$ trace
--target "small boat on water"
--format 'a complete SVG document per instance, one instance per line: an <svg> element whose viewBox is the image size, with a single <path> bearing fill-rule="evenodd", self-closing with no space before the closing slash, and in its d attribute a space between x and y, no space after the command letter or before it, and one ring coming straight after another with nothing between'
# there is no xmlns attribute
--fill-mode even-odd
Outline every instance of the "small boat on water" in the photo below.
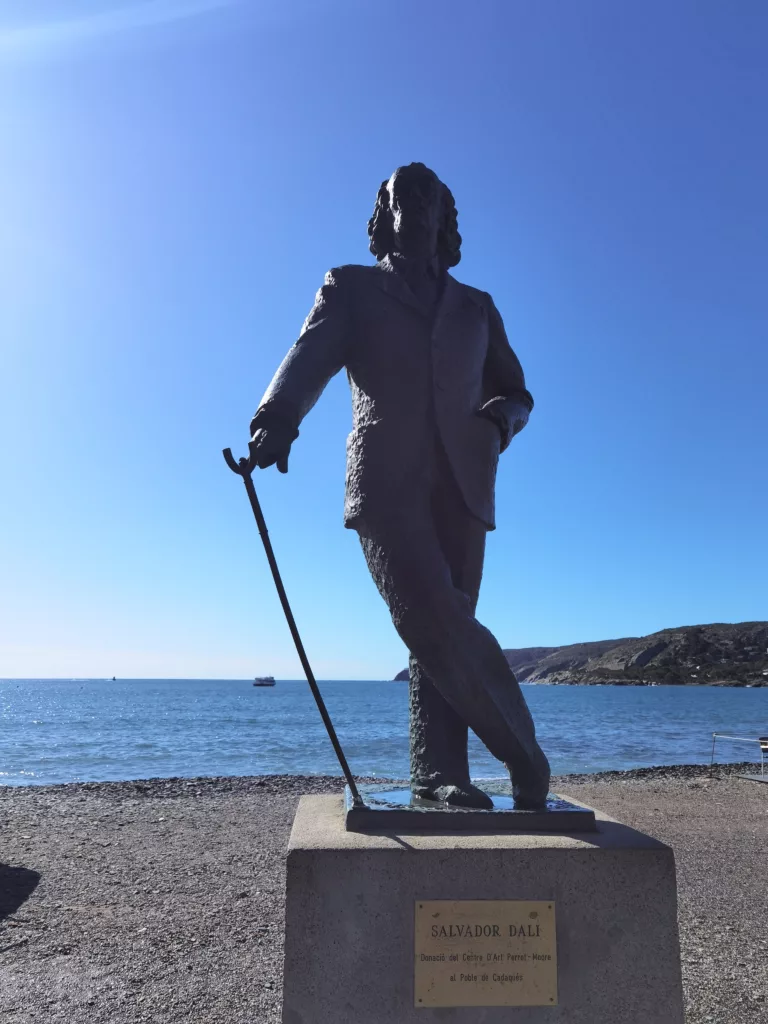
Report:
<svg viewBox="0 0 768 1024"><path fill-rule="evenodd" d="M271 687L276 685L274 677L270 676L265 677L255 677L252 685L256 687Z"/></svg>

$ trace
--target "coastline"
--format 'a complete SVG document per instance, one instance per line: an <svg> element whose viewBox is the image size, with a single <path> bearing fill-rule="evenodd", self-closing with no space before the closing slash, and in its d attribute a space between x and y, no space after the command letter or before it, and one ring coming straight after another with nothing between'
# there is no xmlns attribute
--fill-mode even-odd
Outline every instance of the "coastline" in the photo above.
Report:
<svg viewBox="0 0 768 1024"><path fill-rule="evenodd" d="M121 796L140 796L172 798L191 795L218 795L224 793L286 794L327 793L343 787L344 781L340 775L280 773L243 776L177 776L97 781L75 781L51 784L0 785L0 810L4 796L12 792L34 792L42 795L91 794L100 794L117 798ZM706 774L719 780L745 773L760 773L760 761L717 762L713 765L695 763L647 766L590 773L571 773L552 776L552 788L574 782L640 781L650 779L686 780ZM365 784L408 783L401 779L355 775L356 781ZM504 777L490 779L473 776L474 781L481 785L485 782L504 783Z"/></svg>
<svg viewBox="0 0 768 1024"><path fill-rule="evenodd" d="M749 688L759 689L768 687L768 683L762 680L754 682L749 682L738 680L719 680L700 682L688 682L672 684L641 680L607 679L587 679L575 681L559 680L537 680L519 679L520 684L536 686L540 685L563 686L615 686L640 687L673 686L689 689L696 688Z"/></svg>
<svg viewBox="0 0 768 1024"><path fill-rule="evenodd" d="M197 1024L277 1024L280 1018L284 868L285 849L298 797L305 792L340 792L342 779L324 776L258 776L0 787L0 832L3 836L0 877L0 991L0 1017L10 1022L178 1024L192 1020ZM597 807L617 819L669 843L675 850L679 885L679 911L687 1024L751 1024L764 1017L768 1003L768 899L764 861L768 838L768 785L736 778L746 763L717 765L678 765L555 778L552 788Z"/></svg>

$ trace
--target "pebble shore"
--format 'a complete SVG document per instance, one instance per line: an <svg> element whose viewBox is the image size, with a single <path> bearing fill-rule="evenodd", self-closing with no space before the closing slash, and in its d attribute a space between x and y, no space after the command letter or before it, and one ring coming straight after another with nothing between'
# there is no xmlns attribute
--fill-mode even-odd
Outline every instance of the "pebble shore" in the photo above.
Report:
<svg viewBox="0 0 768 1024"><path fill-rule="evenodd" d="M342 780L331 777L264 776L244 778L169 779L0 789L0 1020L13 1024L44 1021L50 1024L134 1024L145 1021L155 1024L277 1024L280 1020L285 849L299 794L311 792L341 792ZM673 846L677 863L686 1024L750 1024L768 1019L768 785L737 778L738 772L757 770L754 765L703 766L682 765L563 777L553 780L553 790L587 803Z"/></svg>

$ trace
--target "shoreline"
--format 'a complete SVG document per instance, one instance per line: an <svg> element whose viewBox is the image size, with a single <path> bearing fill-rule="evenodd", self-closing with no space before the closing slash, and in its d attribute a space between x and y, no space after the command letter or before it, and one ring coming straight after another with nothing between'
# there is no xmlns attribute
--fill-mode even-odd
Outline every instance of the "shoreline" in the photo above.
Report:
<svg viewBox="0 0 768 1024"><path fill-rule="evenodd" d="M0 799L12 792L33 792L43 795L82 793L87 794L164 796L169 797L215 793L324 793L343 788L344 780L342 775L300 774L285 773L244 776L176 776L115 780L77 781L58 783L0 785ZM658 780L683 780L705 776L714 779L724 779L744 774L760 774L761 762L742 761L717 763L713 765L693 763L662 765L552 776L552 787L577 783ZM408 784L407 780L383 777L355 776L357 782L364 784ZM477 784L506 784L506 777L472 777ZM768 760L765 773L768 779Z"/></svg>
<svg viewBox="0 0 768 1024"><path fill-rule="evenodd" d="M17 1024L280 1024L282 960L286 848L299 796L308 792L340 793L343 779L335 776L254 776L3 787L0 791L0 1019ZM764 1020L768 1001L768 888L765 884L765 851L768 846L768 786L735 777L751 762L714 765L671 765L554 778L552 787L666 843L674 849L678 880L678 912L687 1024L756 1024Z"/></svg>

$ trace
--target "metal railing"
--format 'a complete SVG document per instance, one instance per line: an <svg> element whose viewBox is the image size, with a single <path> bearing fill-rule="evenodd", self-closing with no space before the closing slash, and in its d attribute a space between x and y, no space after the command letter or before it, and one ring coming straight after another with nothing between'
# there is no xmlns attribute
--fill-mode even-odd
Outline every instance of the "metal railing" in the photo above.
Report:
<svg viewBox="0 0 768 1024"><path fill-rule="evenodd" d="M724 734L712 733L712 741L711 768L714 762L716 739L723 739L735 742L758 744L760 749L761 776L765 774L765 758L768 751L768 737L741 737Z"/></svg>

